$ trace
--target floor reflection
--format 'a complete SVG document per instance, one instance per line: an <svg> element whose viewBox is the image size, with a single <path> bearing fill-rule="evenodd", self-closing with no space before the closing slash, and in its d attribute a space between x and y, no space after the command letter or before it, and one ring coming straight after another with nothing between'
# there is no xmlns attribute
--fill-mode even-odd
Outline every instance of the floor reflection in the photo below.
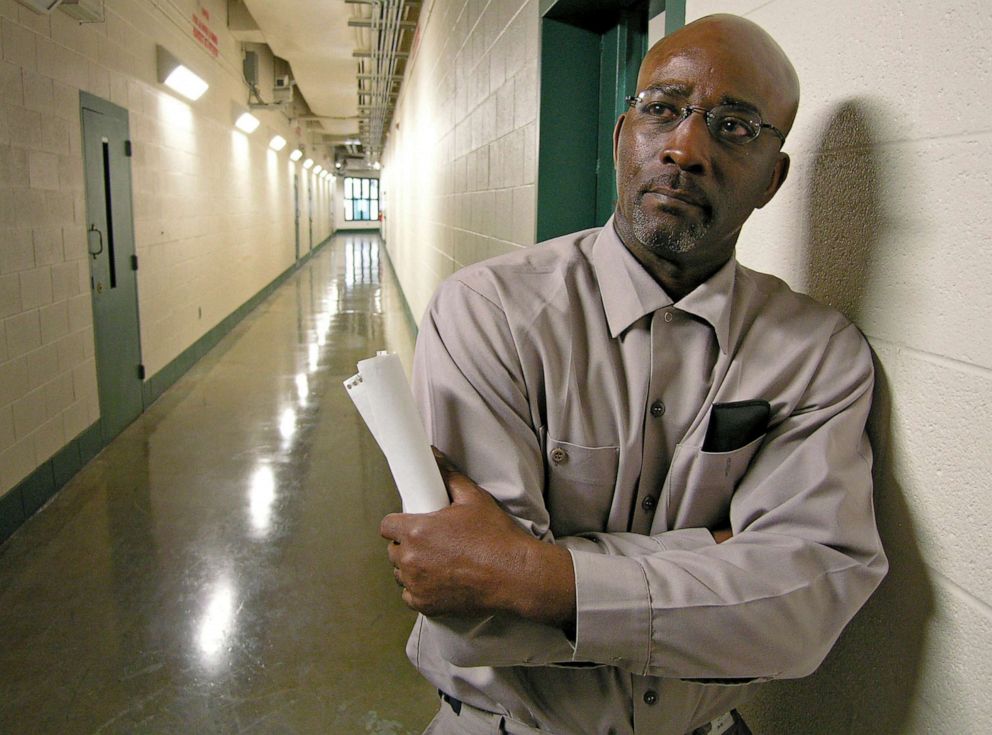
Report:
<svg viewBox="0 0 992 735"><path fill-rule="evenodd" d="M413 619L398 597L376 528L383 514L400 508L387 466L341 385L360 359L386 348L409 360L413 334L386 257L376 236L340 236L310 260L88 466L0 550L0 733L210 732L362 733L368 722L390 722L390 734L420 733L435 708L436 696L407 663L402 648Z"/></svg>

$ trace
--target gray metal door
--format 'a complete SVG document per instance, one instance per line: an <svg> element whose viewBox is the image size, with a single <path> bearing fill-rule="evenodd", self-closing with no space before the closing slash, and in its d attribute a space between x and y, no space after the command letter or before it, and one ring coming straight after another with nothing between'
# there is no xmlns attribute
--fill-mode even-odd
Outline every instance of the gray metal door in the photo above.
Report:
<svg viewBox="0 0 992 735"><path fill-rule="evenodd" d="M299 175L294 173L294 191L295 225L295 257L298 261L300 257L300 218L301 214L300 207L299 180Z"/></svg>
<svg viewBox="0 0 992 735"><path fill-rule="evenodd" d="M128 111L85 93L81 93L81 110L86 187L87 229L100 409L103 440L108 441L118 434L141 413L143 368L141 364L136 281L137 262L133 232Z"/></svg>
<svg viewBox="0 0 992 735"><path fill-rule="evenodd" d="M308 176L308 184L307 188L308 192L308 243L309 241L308 251L312 251L314 246L313 235L314 191L313 190L315 177Z"/></svg>

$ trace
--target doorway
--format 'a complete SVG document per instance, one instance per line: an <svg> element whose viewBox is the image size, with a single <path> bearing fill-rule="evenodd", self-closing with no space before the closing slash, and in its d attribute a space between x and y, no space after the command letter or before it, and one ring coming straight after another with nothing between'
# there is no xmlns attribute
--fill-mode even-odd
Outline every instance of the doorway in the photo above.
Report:
<svg viewBox="0 0 992 735"><path fill-rule="evenodd" d="M142 388L144 369L141 362L136 273L138 265L134 241L130 159L131 151L127 110L82 91L80 97L86 197L86 232L91 278L91 289L102 440L107 444L143 411Z"/></svg>
<svg viewBox="0 0 992 735"><path fill-rule="evenodd" d="M634 93L639 65L648 47L649 19L664 15L665 34L685 24L685 0L605 0L596 4L583 0L541 0L541 77L536 242L568 233L604 224L614 210L616 199L615 176L612 154L612 132L618 116L626 110L625 96Z"/></svg>

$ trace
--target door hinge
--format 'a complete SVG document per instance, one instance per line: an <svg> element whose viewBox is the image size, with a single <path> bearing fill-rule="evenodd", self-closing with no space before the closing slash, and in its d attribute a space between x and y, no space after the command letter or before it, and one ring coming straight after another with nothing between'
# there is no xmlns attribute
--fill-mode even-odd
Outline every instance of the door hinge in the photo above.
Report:
<svg viewBox="0 0 992 735"><path fill-rule="evenodd" d="M135 253L135 255L131 255L131 266L133 271L137 271L138 269L138 257Z"/></svg>
<svg viewBox="0 0 992 735"><path fill-rule="evenodd" d="M132 144L131 140L125 140L124 145L125 157L132 157Z"/></svg>
<svg viewBox="0 0 992 735"><path fill-rule="evenodd" d="M145 378L145 367L143 364L139 364L138 367L138 376L140 380L144 380Z"/></svg>

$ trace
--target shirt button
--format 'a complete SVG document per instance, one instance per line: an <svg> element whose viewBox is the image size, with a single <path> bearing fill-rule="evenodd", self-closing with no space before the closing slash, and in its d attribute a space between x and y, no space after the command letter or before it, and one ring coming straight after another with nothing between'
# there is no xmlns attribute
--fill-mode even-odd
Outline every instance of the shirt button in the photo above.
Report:
<svg viewBox="0 0 992 735"><path fill-rule="evenodd" d="M650 408L650 412L653 417L659 417L664 414L666 409L665 405L662 401L658 400L653 403Z"/></svg>
<svg viewBox="0 0 992 735"><path fill-rule="evenodd" d="M664 319L666 323L670 323L673 319L673 315L671 311L666 311L664 314Z"/></svg>
<svg viewBox="0 0 992 735"><path fill-rule="evenodd" d="M644 702L648 705L654 705L657 701L657 693L653 690L648 690L644 693L643 698Z"/></svg>
<svg viewBox="0 0 992 735"><path fill-rule="evenodd" d="M643 499L642 504L643 509L647 511L653 510L657 506L657 501L655 497L651 496L648 496Z"/></svg>
<svg viewBox="0 0 992 735"><path fill-rule="evenodd" d="M562 463L567 460L568 455L566 451L560 447L556 447L551 451L550 456L553 463L557 465Z"/></svg>

